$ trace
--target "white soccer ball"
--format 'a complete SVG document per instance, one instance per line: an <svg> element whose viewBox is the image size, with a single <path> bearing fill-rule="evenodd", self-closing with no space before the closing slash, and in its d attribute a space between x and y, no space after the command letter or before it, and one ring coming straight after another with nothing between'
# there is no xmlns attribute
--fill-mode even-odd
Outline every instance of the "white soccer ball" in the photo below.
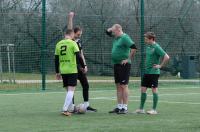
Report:
<svg viewBox="0 0 200 132"><path fill-rule="evenodd" d="M77 110L75 111L79 114L84 114L86 112L86 108L84 104L78 104L75 109Z"/></svg>

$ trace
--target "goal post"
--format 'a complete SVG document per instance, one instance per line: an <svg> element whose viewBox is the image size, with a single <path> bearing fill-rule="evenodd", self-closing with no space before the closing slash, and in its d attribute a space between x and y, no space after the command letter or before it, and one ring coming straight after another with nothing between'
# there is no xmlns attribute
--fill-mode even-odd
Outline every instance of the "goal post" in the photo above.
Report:
<svg viewBox="0 0 200 132"><path fill-rule="evenodd" d="M7 81L11 83L15 83L15 57L14 44L1 44L0 47L0 80L2 84L5 81ZM8 79L9 80L5 79L4 78L5 75L3 74L7 72L8 74ZM6 61L5 62L5 63L2 62ZM6 63L7 65L4 64Z"/></svg>

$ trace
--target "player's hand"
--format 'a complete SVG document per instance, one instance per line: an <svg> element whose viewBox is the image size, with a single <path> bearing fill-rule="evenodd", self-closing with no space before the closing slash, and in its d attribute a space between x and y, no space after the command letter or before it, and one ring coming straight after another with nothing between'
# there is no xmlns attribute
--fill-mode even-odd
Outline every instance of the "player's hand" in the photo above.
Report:
<svg viewBox="0 0 200 132"><path fill-rule="evenodd" d="M124 60L122 60L121 64L124 65L126 65L128 63L128 59Z"/></svg>
<svg viewBox="0 0 200 132"><path fill-rule="evenodd" d="M57 80L61 80L62 78L63 77L59 74L61 73L56 73L56 78Z"/></svg>
<svg viewBox="0 0 200 132"><path fill-rule="evenodd" d="M87 73L88 71L88 69L86 65L84 69L83 68L83 73Z"/></svg>
<svg viewBox="0 0 200 132"><path fill-rule="evenodd" d="M85 68L80 68L81 72L85 74L85 72L86 74L88 70L86 65Z"/></svg>
<svg viewBox="0 0 200 132"><path fill-rule="evenodd" d="M80 70L83 74L84 72L84 68L79 68L79 72Z"/></svg>
<svg viewBox="0 0 200 132"><path fill-rule="evenodd" d="M73 18L75 14L74 12L71 12L67 15L71 18Z"/></svg>
<svg viewBox="0 0 200 132"><path fill-rule="evenodd" d="M108 28L107 30L108 32L112 32L112 28Z"/></svg>
<svg viewBox="0 0 200 132"><path fill-rule="evenodd" d="M161 67L161 65L155 64L154 63L153 68L158 69L162 68Z"/></svg>

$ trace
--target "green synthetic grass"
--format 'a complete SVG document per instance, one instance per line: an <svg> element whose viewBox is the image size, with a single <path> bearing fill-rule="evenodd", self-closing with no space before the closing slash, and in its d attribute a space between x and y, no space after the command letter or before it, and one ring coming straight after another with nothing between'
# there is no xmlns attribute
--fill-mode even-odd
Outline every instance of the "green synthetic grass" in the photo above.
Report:
<svg viewBox="0 0 200 132"><path fill-rule="evenodd" d="M47 89L47 91L33 90L33 88L28 89L17 89L0 92L0 132L200 132L200 122L199 118L200 112L200 89L199 85L190 84L184 85L170 85L174 87L169 87L169 85L160 85L159 92L159 103L158 107L159 115L142 115L132 114L133 111L138 108L139 104L140 94L139 87L138 89L139 84L130 83L129 114L125 115L108 114L108 111L113 109L115 105L115 89L113 83L91 83L90 102L92 106L98 109L98 113L87 113L83 115L73 115L70 117L66 117L59 114L62 107L65 96L65 91L59 83L54 86L60 87L55 89L51 88ZM80 86L78 86L75 96L75 101L77 104L82 102L82 94ZM152 101L151 91L149 88L145 109L151 109Z"/></svg>
<svg viewBox="0 0 200 132"><path fill-rule="evenodd" d="M140 94L139 92L140 82L130 82L129 85L130 91L129 114L125 115L108 114L108 111L112 109L115 105L115 86L113 82L90 82L90 102L92 106L98 109L98 113L88 113L84 115L75 115L69 118L60 115L60 111L65 97L65 91L62 87L62 83L47 83L45 92L41 90L41 83L12 84L8 83L0 83L0 132L64 132L68 131L75 132L119 132L123 131L130 132L149 132L153 131L158 132L196 132L200 131L199 108L200 110L200 82L167 82L159 82L160 101L158 109L160 114L155 116L131 114L139 105ZM20 80L39 80L42 76L39 74L16 74L16 78ZM82 102L82 96L80 84L77 85L75 99L77 103ZM102 76L88 76L89 80L114 80L111 76L106 77ZM152 104L151 89L148 92L148 99L146 105L145 104L146 109L150 109ZM55 80L55 75L47 75L47 79L51 80ZM139 80L139 78L131 77L130 80ZM165 78L167 79L180 80L177 78Z"/></svg>
<svg viewBox="0 0 200 132"><path fill-rule="evenodd" d="M15 79L18 80L22 80L26 83L18 83L20 82L14 83L9 83L9 76L11 76L7 73L2 73L0 79L0 93L13 92L38 92L42 90L42 83L29 83L30 81L35 80L41 80L41 74L31 73L16 73L15 75ZM88 76L88 80L96 81L97 79L97 82L90 82L90 87L92 90L103 89L113 89L114 85L113 82L105 82L99 83L98 80L104 80L113 81L113 76ZM171 88L176 87L182 87L195 86L200 85L200 80L196 82L170 82L171 80L174 81L179 81L180 79L181 78L173 77L162 76L161 75L160 80L169 80L169 82L163 82L159 83L160 86L169 87ZM58 91L63 89L62 87L62 83L48 83L47 81L46 86L46 90L49 91ZM130 85L131 88L139 88L140 86L140 82L131 82ZM53 74L47 74L46 79L49 80L55 80L55 75ZM140 77L130 77L130 80L140 80ZM190 80L191 79L187 79L186 81ZM77 87L80 88L80 85ZM197 80L199 79L194 79Z"/></svg>

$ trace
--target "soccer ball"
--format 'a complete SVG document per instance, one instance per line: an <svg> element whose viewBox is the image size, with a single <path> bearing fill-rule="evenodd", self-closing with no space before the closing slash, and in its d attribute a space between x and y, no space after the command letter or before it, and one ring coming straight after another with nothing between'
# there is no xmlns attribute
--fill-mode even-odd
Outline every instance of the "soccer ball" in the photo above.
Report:
<svg viewBox="0 0 200 132"><path fill-rule="evenodd" d="M78 104L75 108L77 113L80 114L85 114L86 110L85 105L83 104Z"/></svg>

